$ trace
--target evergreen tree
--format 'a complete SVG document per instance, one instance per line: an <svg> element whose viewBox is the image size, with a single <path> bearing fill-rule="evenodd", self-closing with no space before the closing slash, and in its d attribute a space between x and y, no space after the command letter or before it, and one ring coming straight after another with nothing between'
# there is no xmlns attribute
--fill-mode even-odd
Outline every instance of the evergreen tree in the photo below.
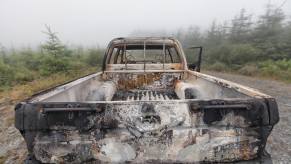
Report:
<svg viewBox="0 0 291 164"><path fill-rule="evenodd" d="M47 34L48 38L45 44L42 45L42 48L47 52L55 57L59 56L64 55L65 50L65 46L63 45L58 37L56 32L53 32L49 26L47 25L45 25L46 29L45 33L44 31L43 33Z"/></svg>
<svg viewBox="0 0 291 164"><path fill-rule="evenodd" d="M251 19L252 15L249 14L249 15L246 14L246 10L245 9L241 9L240 14L234 17L235 18L231 21L232 23L232 25L230 31L230 40L233 42L239 42L241 43L248 42L248 38L251 31L251 27L252 23Z"/></svg>
<svg viewBox="0 0 291 164"><path fill-rule="evenodd" d="M286 54L284 52L284 45L282 44L282 40L281 36L284 29L283 23L285 18L285 16L283 12L280 8L276 8L276 6L269 4L266 7L265 13L259 17L259 21L258 22L255 30L253 34L253 40L256 47L261 49L264 53L265 54L262 54L264 59L272 59L276 60L286 58Z"/></svg>

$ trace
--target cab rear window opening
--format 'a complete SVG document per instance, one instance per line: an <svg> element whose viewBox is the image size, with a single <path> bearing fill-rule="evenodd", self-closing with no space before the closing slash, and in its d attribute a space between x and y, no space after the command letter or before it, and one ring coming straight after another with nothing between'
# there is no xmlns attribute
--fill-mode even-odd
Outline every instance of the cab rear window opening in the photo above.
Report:
<svg viewBox="0 0 291 164"><path fill-rule="evenodd" d="M177 50L174 46L175 45L134 45L126 44L128 45L123 44L125 45L118 45L111 48L107 61L108 64L153 64L174 63L180 63L181 59L179 54Z"/></svg>

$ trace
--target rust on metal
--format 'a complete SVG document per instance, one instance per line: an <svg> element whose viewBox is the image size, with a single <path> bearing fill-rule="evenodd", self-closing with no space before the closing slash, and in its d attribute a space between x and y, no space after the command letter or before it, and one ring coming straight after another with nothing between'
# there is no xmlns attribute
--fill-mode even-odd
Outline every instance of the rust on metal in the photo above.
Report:
<svg viewBox="0 0 291 164"><path fill-rule="evenodd" d="M130 75L124 77L120 77L118 81L117 80L118 86L118 88L121 89L126 90L131 89L138 88L145 85L149 85L153 83L155 81L159 80L161 77L161 73L149 73L145 74L140 74L134 75L130 74Z"/></svg>

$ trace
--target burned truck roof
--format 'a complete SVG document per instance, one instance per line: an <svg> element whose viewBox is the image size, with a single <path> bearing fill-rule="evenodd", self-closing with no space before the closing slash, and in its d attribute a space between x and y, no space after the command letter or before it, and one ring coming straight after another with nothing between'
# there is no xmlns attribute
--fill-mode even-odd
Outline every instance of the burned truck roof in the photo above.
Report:
<svg viewBox="0 0 291 164"><path fill-rule="evenodd" d="M109 44L109 47L112 44L116 45L123 44L137 44L141 45L145 43L145 42L149 44L174 44L178 42L178 40L172 37L123 37L121 38L116 38L112 40Z"/></svg>

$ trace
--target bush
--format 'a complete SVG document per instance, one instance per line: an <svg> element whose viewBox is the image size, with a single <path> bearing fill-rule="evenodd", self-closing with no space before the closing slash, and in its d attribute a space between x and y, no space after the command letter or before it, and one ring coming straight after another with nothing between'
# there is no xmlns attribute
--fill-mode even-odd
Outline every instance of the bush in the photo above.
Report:
<svg viewBox="0 0 291 164"><path fill-rule="evenodd" d="M0 85L1 87L9 85L13 82L14 78L14 72L12 68L9 65L5 64L1 59L0 62Z"/></svg>
<svg viewBox="0 0 291 164"><path fill-rule="evenodd" d="M70 67L69 58L64 57L60 58L62 57L46 56L45 56L42 61L40 68L40 71L41 75L46 76L59 72L63 72L68 71Z"/></svg>
<svg viewBox="0 0 291 164"><path fill-rule="evenodd" d="M207 62L212 63L212 64L217 62L225 64L229 64L230 63L229 59L230 55L230 47L227 45L220 45L222 46L214 47L210 48L209 50L205 52L205 57L207 61Z"/></svg>
<svg viewBox="0 0 291 164"><path fill-rule="evenodd" d="M214 62L216 63L206 66L206 69L208 69L221 72L229 70L228 69L228 67L224 64L220 62Z"/></svg>
<svg viewBox="0 0 291 164"><path fill-rule="evenodd" d="M236 45L232 45L231 48L229 59L230 64L244 65L244 64L258 60L261 54L261 51L258 49L249 44L240 44Z"/></svg>
<svg viewBox="0 0 291 164"><path fill-rule="evenodd" d="M275 61L269 60L262 62L259 63L259 65L260 73L264 76L271 77L276 79L280 79L286 81L291 82L291 60L289 60L283 59L285 60L281 60Z"/></svg>
<svg viewBox="0 0 291 164"><path fill-rule="evenodd" d="M262 75L267 76L276 76L277 73L280 72L280 68L276 65L274 61L269 60L267 61L266 61L259 63L259 67L261 71Z"/></svg>
<svg viewBox="0 0 291 164"><path fill-rule="evenodd" d="M36 77L35 73L31 71L26 68L22 67L18 68L17 67L14 71L15 73L14 77L14 81L17 83L23 83L32 81L37 78Z"/></svg>
<svg viewBox="0 0 291 164"><path fill-rule="evenodd" d="M255 61L259 58L260 58L261 52L260 50L256 48L249 44L225 44L220 46L212 48L206 53L206 58L212 63L216 62L220 62L234 68L238 68L247 63Z"/></svg>
<svg viewBox="0 0 291 164"><path fill-rule="evenodd" d="M239 73L244 75L251 76L257 74L258 72L259 71L257 66L252 64L248 64L244 66L238 70Z"/></svg>
<svg viewBox="0 0 291 164"><path fill-rule="evenodd" d="M102 64L103 59L102 52L100 50L94 49L90 49L87 56L86 61L87 64L91 66L98 66Z"/></svg>
<svg viewBox="0 0 291 164"><path fill-rule="evenodd" d="M285 59L277 61L275 63L279 68L280 69L285 71L290 70L291 72L291 60L288 60Z"/></svg>

